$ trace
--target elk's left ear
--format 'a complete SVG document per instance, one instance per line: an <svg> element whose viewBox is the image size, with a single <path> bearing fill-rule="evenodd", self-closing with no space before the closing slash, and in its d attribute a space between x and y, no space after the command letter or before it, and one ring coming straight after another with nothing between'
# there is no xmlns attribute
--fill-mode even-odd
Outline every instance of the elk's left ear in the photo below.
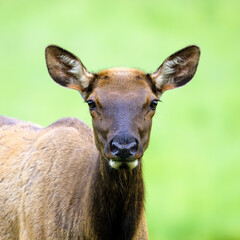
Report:
<svg viewBox="0 0 240 240"><path fill-rule="evenodd" d="M198 46L193 45L185 48L175 53L166 59L163 63L157 70L157 71L151 74L150 75L154 83L158 93L161 94L165 91L171 89L183 86L190 81L193 77L195 73L197 68L200 55L200 50Z"/></svg>
<svg viewBox="0 0 240 240"><path fill-rule="evenodd" d="M69 52L57 46L53 45L49 45L46 49L45 52L47 68L50 75L54 81L64 87L73 89L78 90L84 99L86 98L86 92L90 83L94 77L94 74L88 72L82 63L76 56Z"/></svg>

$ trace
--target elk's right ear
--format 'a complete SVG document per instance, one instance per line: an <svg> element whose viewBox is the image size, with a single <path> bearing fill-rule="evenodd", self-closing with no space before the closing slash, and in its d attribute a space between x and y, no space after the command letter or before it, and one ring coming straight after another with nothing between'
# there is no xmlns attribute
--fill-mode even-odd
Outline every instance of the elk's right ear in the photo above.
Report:
<svg viewBox="0 0 240 240"><path fill-rule="evenodd" d="M156 72L149 74L154 84L159 95L161 95L164 91L182 86L189 82L193 77L197 69L199 59L200 55L200 50L198 46L193 45L185 48L173 54L164 61L162 65L158 68Z"/></svg>
<svg viewBox="0 0 240 240"><path fill-rule="evenodd" d="M86 91L91 81L94 77L94 74L88 72L82 63L76 56L69 52L57 46L53 45L49 45L45 51L46 62L49 74L53 80L62 86L65 87L78 90L85 100L86 95Z"/></svg>

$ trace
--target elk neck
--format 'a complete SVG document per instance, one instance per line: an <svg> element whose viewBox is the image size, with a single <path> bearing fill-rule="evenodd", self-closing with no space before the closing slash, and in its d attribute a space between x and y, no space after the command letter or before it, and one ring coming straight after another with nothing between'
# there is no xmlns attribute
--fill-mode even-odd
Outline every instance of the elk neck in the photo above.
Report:
<svg viewBox="0 0 240 240"><path fill-rule="evenodd" d="M92 181L90 185L92 190L91 199L89 203L89 209L91 213L91 221L97 237L97 239L114 239L118 240L123 239L132 239L137 228L142 213L144 208L144 187L142 175L141 159L139 166L131 170L123 169L118 170L110 168L107 162L107 159L100 155L97 162L98 166L93 174Z"/></svg>

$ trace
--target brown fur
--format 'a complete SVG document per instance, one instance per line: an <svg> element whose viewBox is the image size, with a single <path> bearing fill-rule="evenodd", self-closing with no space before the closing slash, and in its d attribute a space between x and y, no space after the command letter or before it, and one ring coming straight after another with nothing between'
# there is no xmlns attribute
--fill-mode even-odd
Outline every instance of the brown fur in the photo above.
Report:
<svg viewBox="0 0 240 240"><path fill-rule="evenodd" d="M54 80L63 86L79 90L85 100L95 101L96 107L90 111L93 121L93 131L78 119L68 118L62 119L45 128L10 118L0 116L0 240L57 240L61 239L76 240L148 240L148 234L144 210L144 185L142 175L142 155L148 146L154 109L150 107L152 102L165 90L174 87L174 76L167 75L161 68L151 75L135 69L109 69L96 74L89 74L77 57L67 51L55 46L49 46L46 51L47 63L50 74ZM138 147L131 159L139 159L139 165L132 169L123 168L115 169L110 167L109 160L118 158L109 149L109 145L114 137L120 136L123 132L136 140ZM190 79L189 74L184 77L182 72L178 72L177 80L179 87L181 79L183 85ZM184 67L183 73L190 71L191 78L196 69L196 61L191 66L187 65L187 71ZM196 55L196 46L187 48L188 58ZM163 71L164 77L164 83L159 82L162 76L158 71ZM168 83L166 76L170 78Z"/></svg>

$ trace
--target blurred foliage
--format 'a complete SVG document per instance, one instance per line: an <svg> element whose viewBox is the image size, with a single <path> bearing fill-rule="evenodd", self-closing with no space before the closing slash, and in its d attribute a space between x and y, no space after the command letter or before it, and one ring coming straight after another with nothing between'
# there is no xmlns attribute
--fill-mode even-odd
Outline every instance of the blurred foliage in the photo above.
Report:
<svg viewBox="0 0 240 240"><path fill-rule="evenodd" d="M95 71L116 66L135 67L148 72L154 71L168 55L190 44L198 44L201 48L202 52L198 71L192 82L183 88L165 93L154 118L150 145L144 157L144 174L147 192L146 201L146 209L150 240L240 240L240 81L239 60L240 46L240 0L206 0L192 1L188 0L148 1L73 0L67 1L59 0L43 1L11 0L6 1L0 0L0 68L1 72L0 91L0 114L6 115L46 126L59 118L66 116L76 116L91 125L91 121L87 107L77 92L58 87L49 77L45 66L44 49L49 44L57 44L76 54L90 71Z"/></svg>

